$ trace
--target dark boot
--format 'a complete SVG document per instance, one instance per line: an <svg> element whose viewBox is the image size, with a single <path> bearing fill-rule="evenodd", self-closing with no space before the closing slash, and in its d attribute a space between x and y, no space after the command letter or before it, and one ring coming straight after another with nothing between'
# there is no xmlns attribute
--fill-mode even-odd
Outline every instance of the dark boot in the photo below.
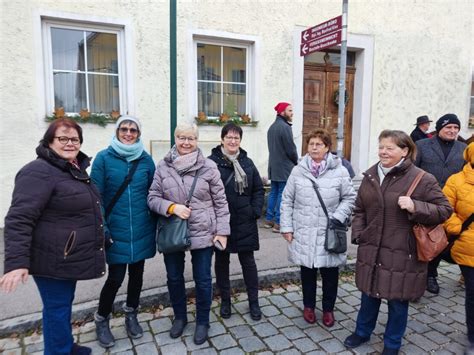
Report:
<svg viewBox="0 0 474 355"><path fill-rule="evenodd" d="M257 321L261 319L262 315L259 304L258 299L254 301L249 301L250 317L251 315L252 320L253 320Z"/></svg>
<svg viewBox="0 0 474 355"><path fill-rule="evenodd" d="M434 294L438 294L439 292L439 285L438 285L436 277L430 276L427 279L427 291Z"/></svg>
<svg viewBox="0 0 474 355"><path fill-rule="evenodd" d="M183 332L186 325L187 325L187 321L182 319L174 319L170 331L170 337L173 338L177 338L181 336Z"/></svg>
<svg viewBox="0 0 474 355"><path fill-rule="evenodd" d="M208 333L209 325L197 324L196 327L194 335L194 342L196 345L200 345L204 343L207 339L208 337Z"/></svg>
<svg viewBox="0 0 474 355"><path fill-rule="evenodd" d="M136 339L141 338L143 335L143 330L138 321L137 316L138 312L138 308L133 309L133 308L126 306L126 304L123 304L123 309L125 313L125 325L127 333L131 338Z"/></svg>
<svg viewBox="0 0 474 355"><path fill-rule="evenodd" d="M108 317L102 317L96 312L94 315L94 319L96 328L97 339L101 347L107 348L111 347L115 345L115 340L110 330L109 322L110 318L110 314Z"/></svg>
<svg viewBox="0 0 474 355"><path fill-rule="evenodd" d="M382 352L381 355L398 355L399 351L399 349L393 349L385 347L384 347Z"/></svg>
<svg viewBox="0 0 474 355"><path fill-rule="evenodd" d="M370 340L370 337L365 338L353 333L345 339L344 344L346 347L351 348L355 348L366 342Z"/></svg>
<svg viewBox="0 0 474 355"><path fill-rule="evenodd" d="M231 302L230 298L228 299L221 299L220 312L221 317L225 319L226 319L230 318L232 314L231 307Z"/></svg>
<svg viewBox="0 0 474 355"><path fill-rule="evenodd" d="M77 343L74 343L71 351L71 355L89 355L92 353L92 349L88 347L78 345Z"/></svg>

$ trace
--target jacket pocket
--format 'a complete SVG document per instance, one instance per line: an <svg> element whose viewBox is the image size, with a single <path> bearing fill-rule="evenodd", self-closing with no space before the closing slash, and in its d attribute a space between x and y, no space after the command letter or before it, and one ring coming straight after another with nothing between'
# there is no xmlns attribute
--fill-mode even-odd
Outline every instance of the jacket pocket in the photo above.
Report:
<svg viewBox="0 0 474 355"><path fill-rule="evenodd" d="M72 231L69 236L64 247L63 256L64 254L64 259L68 259L67 258L72 252L73 251L76 244L76 231Z"/></svg>

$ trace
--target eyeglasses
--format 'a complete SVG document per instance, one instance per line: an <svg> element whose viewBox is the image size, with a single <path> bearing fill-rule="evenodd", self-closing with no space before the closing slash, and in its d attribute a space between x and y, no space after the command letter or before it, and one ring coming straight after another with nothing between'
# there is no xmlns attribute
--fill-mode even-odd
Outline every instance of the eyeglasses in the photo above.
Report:
<svg viewBox="0 0 474 355"><path fill-rule="evenodd" d="M312 147L321 148L327 146L323 143L310 143L309 146Z"/></svg>
<svg viewBox="0 0 474 355"><path fill-rule="evenodd" d="M232 141L232 140L237 142L241 140L241 138L240 137L226 136L225 135L224 140L231 141Z"/></svg>
<svg viewBox="0 0 474 355"><path fill-rule="evenodd" d="M65 145L69 143L69 141L74 145L78 145L81 143L79 137L74 137L70 138L65 136L61 136L57 137L53 137L59 140L58 141L62 144Z"/></svg>
<svg viewBox="0 0 474 355"><path fill-rule="evenodd" d="M192 143L196 141L196 138L194 137L189 137L177 136L176 139L181 142L189 141L187 142Z"/></svg>
<svg viewBox="0 0 474 355"><path fill-rule="evenodd" d="M137 134L138 134L138 130L135 128L120 127L119 130L121 133L125 134L129 132L134 135Z"/></svg>

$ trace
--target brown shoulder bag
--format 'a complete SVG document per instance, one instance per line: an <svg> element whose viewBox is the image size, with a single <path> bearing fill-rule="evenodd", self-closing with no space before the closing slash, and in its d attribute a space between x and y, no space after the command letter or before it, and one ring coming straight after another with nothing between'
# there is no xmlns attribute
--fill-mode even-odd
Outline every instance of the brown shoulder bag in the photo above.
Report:
<svg viewBox="0 0 474 355"><path fill-rule="evenodd" d="M417 255L418 260L424 262L429 262L439 255L448 245L448 240L442 223L434 226L428 226L418 223L413 226L413 232L416 239ZM410 197L425 173L425 171L421 171L416 177L412 183L406 195L408 197Z"/></svg>

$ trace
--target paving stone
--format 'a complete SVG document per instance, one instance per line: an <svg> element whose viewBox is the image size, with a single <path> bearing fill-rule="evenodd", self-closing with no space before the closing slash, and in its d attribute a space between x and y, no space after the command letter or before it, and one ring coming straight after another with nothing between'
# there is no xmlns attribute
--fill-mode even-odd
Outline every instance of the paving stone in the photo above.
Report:
<svg viewBox="0 0 474 355"><path fill-rule="evenodd" d="M425 324L416 320L411 319L411 321L409 318L407 325L408 328L412 329L415 333L422 334L426 332L430 331L430 328Z"/></svg>
<svg viewBox="0 0 474 355"><path fill-rule="evenodd" d="M297 348L304 353L308 353L309 352L317 349L318 348L317 346L311 339L307 338L303 338L293 341L293 345Z"/></svg>
<svg viewBox="0 0 474 355"><path fill-rule="evenodd" d="M329 353L337 353L342 351L346 349L342 342L337 339L329 339L318 343L319 346Z"/></svg>
<svg viewBox="0 0 474 355"><path fill-rule="evenodd" d="M280 328L288 326L294 325L294 324L289 318L284 315L278 315L269 318L270 321L275 327Z"/></svg>
<svg viewBox="0 0 474 355"><path fill-rule="evenodd" d="M245 338L239 339L239 345L241 346L242 350L246 352L247 353L253 353L260 350L265 349L265 345L258 337L254 336L250 336Z"/></svg>
<svg viewBox="0 0 474 355"><path fill-rule="evenodd" d="M3 339L0 339L0 350L8 350L18 348L20 345L20 339L18 338L7 338Z"/></svg>
<svg viewBox="0 0 474 355"><path fill-rule="evenodd" d="M285 288L287 292L287 293L300 291L301 289L301 287L296 285L287 285Z"/></svg>
<svg viewBox="0 0 474 355"><path fill-rule="evenodd" d="M450 312L452 313L448 313L447 316L456 321L462 323L460 322L465 322L466 317L464 316L466 315L456 312Z"/></svg>
<svg viewBox="0 0 474 355"><path fill-rule="evenodd" d="M235 339L238 339L248 337L253 335L253 331L251 329L248 325L241 325L229 329Z"/></svg>
<svg viewBox="0 0 474 355"><path fill-rule="evenodd" d="M135 355L134 351L133 350L130 350L126 351L114 353L112 354L119 355Z"/></svg>
<svg viewBox="0 0 474 355"><path fill-rule="evenodd" d="M438 347L436 343L433 342L427 338L423 335L417 334L410 334L405 337L406 339L407 340L411 342L415 345L426 351L430 351L435 349Z"/></svg>
<svg viewBox="0 0 474 355"><path fill-rule="evenodd" d="M264 316L262 316L260 320L253 320L248 312L247 314L246 314L242 316L246 324L250 325L252 326L263 322L267 322L267 318Z"/></svg>
<svg viewBox="0 0 474 355"><path fill-rule="evenodd" d="M154 319L154 314L147 312L140 312L139 314L138 312L137 318L139 322L146 322L150 321Z"/></svg>
<svg viewBox="0 0 474 355"><path fill-rule="evenodd" d="M440 322L436 322L436 323L430 325L431 328L443 334L448 334L454 330L453 328L448 325L445 324Z"/></svg>
<svg viewBox="0 0 474 355"><path fill-rule="evenodd" d="M26 345L41 343L43 342L43 338L42 334L33 334L33 335L26 337L23 339L23 343Z"/></svg>
<svg viewBox="0 0 474 355"><path fill-rule="evenodd" d="M110 353L114 353L113 354L126 351L132 349L133 347L132 343L131 343L130 339L126 338L128 339L120 339L116 340L115 344L113 348L110 348Z"/></svg>
<svg viewBox="0 0 474 355"><path fill-rule="evenodd" d="M2 355L22 355L23 350L20 348L16 348L18 349L13 349L5 350L3 353L2 351ZM39 353L42 354L42 352Z"/></svg>
<svg viewBox="0 0 474 355"><path fill-rule="evenodd" d="M278 334L278 330L271 324L267 322L266 323L262 323L255 326L253 328L257 334L261 337L265 337Z"/></svg>
<svg viewBox="0 0 474 355"><path fill-rule="evenodd" d="M314 327L307 329L304 331L315 343L319 344L321 341L332 338L332 336L330 333L323 329L318 326L314 326Z"/></svg>
<svg viewBox="0 0 474 355"><path fill-rule="evenodd" d="M159 353L156 346L154 342L148 342L139 345L135 347L135 350L137 354L152 355L158 355Z"/></svg>
<svg viewBox="0 0 474 355"><path fill-rule="evenodd" d="M216 350L212 348L205 348L207 349L202 349L196 350L191 353L193 355L214 355L218 354Z"/></svg>
<svg viewBox="0 0 474 355"><path fill-rule="evenodd" d="M331 328L331 334L336 338L342 342L350 335L352 334L352 331L345 329L334 330L334 328Z"/></svg>
<svg viewBox="0 0 474 355"><path fill-rule="evenodd" d="M194 343L193 336L187 336L189 337L185 337L184 340L186 347L187 351L192 351L200 349L202 349L210 347L210 345L208 341L206 341L202 344L198 345Z"/></svg>
<svg viewBox="0 0 474 355"><path fill-rule="evenodd" d="M221 323L217 322L212 322L214 323L210 323L210 327L208 331L208 336L211 337L212 337L226 333L226 329L225 328ZM194 330L193 331L194 333Z"/></svg>
<svg viewBox="0 0 474 355"><path fill-rule="evenodd" d="M217 336L210 339L212 343L217 350L222 350L228 348L233 347L237 345L237 343L230 335L226 334L218 336Z"/></svg>
<svg viewBox="0 0 474 355"><path fill-rule="evenodd" d="M153 342L154 340L154 335L149 332L144 332L142 337L137 339L132 339L132 343L136 346L145 343Z"/></svg>
<svg viewBox="0 0 474 355"><path fill-rule="evenodd" d="M273 303L276 307L281 308L287 307L291 306L291 304L284 296L280 295L273 295L269 297L268 298L272 304Z"/></svg>
<svg viewBox="0 0 474 355"><path fill-rule="evenodd" d="M302 299L302 295L300 293L296 292L291 292L284 295L290 302L293 302L297 300L301 300Z"/></svg>
<svg viewBox="0 0 474 355"><path fill-rule="evenodd" d="M195 330L195 323L193 322L189 323L188 323L185 328L182 335L183 337L193 335ZM215 323L210 323L213 324ZM209 335L209 332L208 333Z"/></svg>
<svg viewBox="0 0 474 355"><path fill-rule="evenodd" d="M106 349L102 348L97 341L93 341L91 342L85 343L81 343L81 345L91 348L92 352L93 355L97 355L104 354L106 353Z"/></svg>
<svg viewBox="0 0 474 355"><path fill-rule="evenodd" d="M259 298L262 297L266 297L271 295L271 292L267 290L259 290L258 294Z"/></svg>
<svg viewBox="0 0 474 355"><path fill-rule="evenodd" d="M314 326L314 324L309 324L309 323L305 321L303 317L298 317L293 319L293 323L301 329L307 329Z"/></svg>
<svg viewBox="0 0 474 355"><path fill-rule="evenodd" d="M169 331L172 327L172 323L170 319L166 317L167 318L161 318L154 320L149 323L151 329L154 334L156 334Z"/></svg>
<svg viewBox="0 0 474 355"><path fill-rule="evenodd" d="M233 306L238 313L243 314L249 313L249 307L248 302L240 302L233 305Z"/></svg>
<svg viewBox="0 0 474 355"><path fill-rule="evenodd" d="M234 347L234 348L227 349L220 352L219 355L245 355L245 352L243 351L238 347Z"/></svg>
<svg viewBox="0 0 474 355"><path fill-rule="evenodd" d="M304 337L307 335L304 332L297 327L295 326L291 326L284 328L280 329L280 331L284 336L290 340L293 340Z"/></svg>
<svg viewBox="0 0 474 355"><path fill-rule="evenodd" d="M293 306L289 306L291 307L282 308L281 311L283 314L289 318L292 318L301 317L303 314L301 310Z"/></svg>
<svg viewBox="0 0 474 355"><path fill-rule="evenodd" d="M450 340L451 339L437 331L431 331L424 334L424 336L428 338L437 344L439 344L439 345L448 343Z"/></svg>
<svg viewBox="0 0 474 355"><path fill-rule="evenodd" d="M25 347L26 352L27 354L30 353L36 352L44 350L44 343L40 342L38 343L30 344Z"/></svg>
<svg viewBox="0 0 474 355"><path fill-rule="evenodd" d="M246 324L243 318L239 315L237 314L233 314L230 318L221 320L224 325L229 328L230 327L234 327L234 326Z"/></svg>
<svg viewBox="0 0 474 355"><path fill-rule="evenodd" d="M121 326L117 327L111 328L111 331L115 339L123 339L128 338L128 335L126 331L125 326Z"/></svg>
<svg viewBox="0 0 474 355"><path fill-rule="evenodd" d="M290 348L292 345L290 341L287 338L280 334L263 339L264 341L270 349L272 351L279 351Z"/></svg>
<svg viewBox="0 0 474 355"><path fill-rule="evenodd" d="M180 338L178 338L174 339L170 337L168 332L164 332L166 333L161 333L156 335L155 338L156 343L161 347L170 344L175 343L180 341Z"/></svg>
<svg viewBox="0 0 474 355"><path fill-rule="evenodd" d="M350 305L355 307L356 306L360 305L360 298L356 297L352 295L349 295L349 296L342 298L342 301Z"/></svg>
<svg viewBox="0 0 474 355"><path fill-rule="evenodd" d="M407 345L402 345L402 348L400 349L402 354L411 355L422 355L426 354L426 351L420 348L413 344L405 344Z"/></svg>
<svg viewBox="0 0 474 355"><path fill-rule="evenodd" d="M276 288L272 290L272 294L277 295L285 293L287 291L283 288L279 287L280 288Z"/></svg>
<svg viewBox="0 0 474 355"><path fill-rule="evenodd" d="M171 355L186 355L187 353L186 347L184 343L181 341L175 343L166 345L160 348L160 350L162 354Z"/></svg>
<svg viewBox="0 0 474 355"><path fill-rule="evenodd" d="M295 349L290 349L277 353L280 355L297 355L301 354L301 352Z"/></svg>
<svg viewBox="0 0 474 355"><path fill-rule="evenodd" d="M159 317L170 317L174 316L174 312L172 307L167 307L160 311L159 312Z"/></svg>
<svg viewBox="0 0 474 355"><path fill-rule="evenodd" d="M335 308L342 312L343 313L347 314L355 311L355 308L348 304L344 303L336 303Z"/></svg>
<svg viewBox="0 0 474 355"><path fill-rule="evenodd" d="M271 305L270 301L266 298L259 298L259 303L260 307Z"/></svg>
<svg viewBox="0 0 474 355"><path fill-rule="evenodd" d="M280 311L275 306L271 305L269 306L261 307L262 314L266 316L267 317L271 317L280 314Z"/></svg>

